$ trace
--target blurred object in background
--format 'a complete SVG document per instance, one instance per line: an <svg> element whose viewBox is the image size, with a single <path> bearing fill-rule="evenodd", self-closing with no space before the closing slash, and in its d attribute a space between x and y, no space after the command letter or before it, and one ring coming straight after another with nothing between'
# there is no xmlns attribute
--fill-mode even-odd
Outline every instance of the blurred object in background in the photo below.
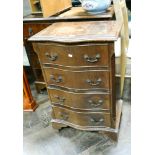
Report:
<svg viewBox="0 0 155 155"><path fill-rule="evenodd" d="M80 6L81 4L79 0L72 0L72 4L75 8L75 6ZM128 9L131 11L131 0L126 0L126 4Z"/></svg>
<svg viewBox="0 0 155 155"><path fill-rule="evenodd" d="M81 6L81 2L78 0L72 0L72 4L74 7L79 6Z"/></svg>
<svg viewBox="0 0 155 155"><path fill-rule="evenodd" d="M131 11L131 0L126 0L126 4L128 9Z"/></svg>

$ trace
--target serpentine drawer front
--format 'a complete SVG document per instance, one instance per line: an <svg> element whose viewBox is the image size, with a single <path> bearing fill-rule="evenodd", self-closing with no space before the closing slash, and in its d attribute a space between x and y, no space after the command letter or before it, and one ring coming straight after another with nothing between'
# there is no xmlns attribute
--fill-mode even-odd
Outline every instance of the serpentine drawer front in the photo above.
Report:
<svg viewBox="0 0 155 155"><path fill-rule="evenodd" d="M55 120L56 119L64 121L81 126L100 126L105 127L103 126L111 127L110 117L110 113L96 112L85 112L75 111L67 109L60 107L55 106L54 105L53 110L55 116Z"/></svg>
<svg viewBox="0 0 155 155"><path fill-rule="evenodd" d="M81 93L77 93L69 91L65 91L60 89L52 88L53 89L48 89L49 94L51 101L52 104L57 105L62 105L76 109L93 110L110 110L111 96L110 94L96 91Z"/></svg>
<svg viewBox="0 0 155 155"><path fill-rule="evenodd" d="M109 89L109 72L107 71L74 71L64 70L52 68L44 68L45 77L48 84L49 85L55 85L70 88L84 89L95 88L100 88Z"/></svg>
<svg viewBox="0 0 155 155"><path fill-rule="evenodd" d="M58 129L68 126L83 130L92 131L115 131L116 122L116 107L115 84L115 64L114 43L118 38L121 27L121 25L115 21L92 21L87 22L63 22L55 23L32 37L29 40L33 42L34 49L37 54L40 61L43 73L52 107L52 120L51 120L53 128Z"/></svg>
<svg viewBox="0 0 155 155"><path fill-rule="evenodd" d="M40 59L43 64L47 64L48 63L60 65L65 66L101 66L108 67L108 46L107 44L103 45L94 45L72 46L55 45L49 44L39 44L38 47Z"/></svg>

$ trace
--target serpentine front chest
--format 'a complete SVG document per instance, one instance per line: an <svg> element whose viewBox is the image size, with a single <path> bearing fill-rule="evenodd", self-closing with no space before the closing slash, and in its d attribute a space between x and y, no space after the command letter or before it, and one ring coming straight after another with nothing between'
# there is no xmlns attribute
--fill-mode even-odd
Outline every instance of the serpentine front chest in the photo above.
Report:
<svg viewBox="0 0 155 155"><path fill-rule="evenodd" d="M118 39L121 25L115 21L95 21L91 22L65 22L53 24L30 38L29 41L33 41L33 47L39 58L49 96L52 106L52 126L59 129L62 127L69 126L77 129L91 131L97 131L111 133L112 137L116 137L113 133L117 133L118 123L120 116L120 104L117 108L115 93L116 92L115 85L115 55L114 42Z"/></svg>

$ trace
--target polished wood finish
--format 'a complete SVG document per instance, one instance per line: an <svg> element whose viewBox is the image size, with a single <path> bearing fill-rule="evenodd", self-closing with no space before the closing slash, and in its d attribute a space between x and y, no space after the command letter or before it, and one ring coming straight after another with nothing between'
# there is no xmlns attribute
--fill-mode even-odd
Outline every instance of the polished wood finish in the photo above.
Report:
<svg viewBox="0 0 155 155"><path fill-rule="evenodd" d="M54 15L63 11L71 7L72 7L72 5L71 0L58 0L60 1L56 0L29 0L32 12L33 13L42 13L43 15L43 17L48 17Z"/></svg>
<svg viewBox="0 0 155 155"><path fill-rule="evenodd" d="M56 117L52 119L56 119L59 123L59 121L61 122L63 121L65 125L65 122L72 123L70 124L75 124L80 127L80 126L85 128L86 127L90 127L94 128L98 127L102 127L106 126L107 127L111 127L111 124L110 113L104 112L88 112L78 111L74 111L68 108L67 110L66 108L59 106L53 106L53 112L55 116Z"/></svg>
<svg viewBox="0 0 155 155"><path fill-rule="evenodd" d="M67 46L43 43L41 45L41 42L38 46L38 52L37 52L40 58L40 61L44 64L55 64L61 66L69 66L73 67L82 66L99 66L108 67L109 62L108 55L108 44L103 45L97 44L92 45L86 44L82 46L75 45Z"/></svg>
<svg viewBox="0 0 155 155"><path fill-rule="evenodd" d="M78 126L78 125L67 122L64 123L64 121L53 119L52 120L52 124L53 128L60 129L63 127L71 126L72 127L80 130L91 131L98 131L98 133L102 134L106 134L112 139L115 141L118 141L119 132L121 120L122 114L123 101L122 100L118 100L116 103L116 121L113 122L113 128L105 127L99 127L99 126L94 128L93 126L86 126L88 127ZM52 114L52 118L55 118L55 116L53 112Z"/></svg>
<svg viewBox="0 0 155 155"><path fill-rule="evenodd" d="M110 87L109 84L109 72L107 71L102 70L96 71L75 71L61 70L53 68L44 68L44 72L46 81L48 85L54 85L62 87L66 87L78 89L90 89L97 88L95 89L102 88L107 89ZM70 80L71 79L73 80Z"/></svg>
<svg viewBox="0 0 155 155"><path fill-rule="evenodd" d="M50 26L43 31L40 32L35 35L28 40L32 41L30 40L37 41L45 41L67 43L72 43L91 42L100 42L112 41L116 41L118 37L122 26L123 25L118 22L114 21L92 21L88 22L67 22L55 23Z"/></svg>
<svg viewBox="0 0 155 155"><path fill-rule="evenodd" d="M30 88L28 82L25 71L24 70L23 68L23 107L24 111L35 111L35 110L38 106L33 98L33 96L32 96Z"/></svg>
<svg viewBox="0 0 155 155"><path fill-rule="evenodd" d="M109 111L110 109L110 105L111 95L110 93L106 93L103 91L95 91L95 90L90 92L88 91L82 92L80 91L76 92L63 90L59 88L53 87L49 87L48 92L49 92L49 96L52 104L55 105L63 105L67 107L71 107L73 109L93 110L104 110Z"/></svg>
<svg viewBox="0 0 155 155"><path fill-rule="evenodd" d="M33 46L35 51L38 55L41 65L49 96L52 106L52 119L53 127L59 128L66 126L70 126L80 130L95 131L105 131L114 133L116 128L116 123L117 119L116 108L115 83L115 66L114 41L118 40L121 25L115 21L95 21L93 22L85 22L55 23L32 37L29 40L33 42Z"/></svg>

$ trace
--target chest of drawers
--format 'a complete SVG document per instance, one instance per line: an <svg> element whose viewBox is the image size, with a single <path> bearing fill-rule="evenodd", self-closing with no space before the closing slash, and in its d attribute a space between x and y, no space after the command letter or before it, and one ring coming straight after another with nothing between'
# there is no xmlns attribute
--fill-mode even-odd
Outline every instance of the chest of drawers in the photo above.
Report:
<svg viewBox="0 0 155 155"><path fill-rule="evenodd" d="M32 37L29 40L33 42L34 49L38 56L46 83L48 94L53 108L52 111L52 124L54 128L60 128L66 126L70 126L78 129L92 131L106 131L115 132L117 119L115 89L115 62L114 43L119 36L119 32L121 28L121 25L115 21L98 21L94 22L85 22L55 23Z"/></svg>

